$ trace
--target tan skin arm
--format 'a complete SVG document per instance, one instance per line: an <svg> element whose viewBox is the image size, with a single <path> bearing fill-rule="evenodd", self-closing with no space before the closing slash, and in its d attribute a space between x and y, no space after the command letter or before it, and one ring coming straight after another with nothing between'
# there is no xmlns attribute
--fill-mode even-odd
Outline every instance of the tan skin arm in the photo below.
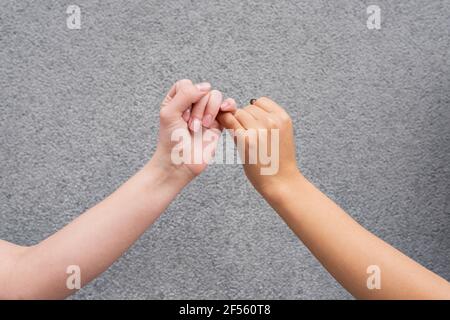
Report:
<svg viewBox="0 0 450 320"><path fill-rule="evenodd" d="M298 169L296 164L292 122L286 112L272 100L263 97L253 102L253 104L237 111L234 115L228 113L219 116L219 121L225 128L247 130L253 128L278 129L280 138L279 151L279 171L273 175L261 175L262 164L244 164L245 173L255 187L321 263L344 288L357 298L364 299L450 299L450 286L449 282L425 268L365 229L354 220L336 204L305 178ZM377 265L380 271L381 289L369 289L367 285L368 274L367 267ZM264 141L259 140L251 148L266 146ZM250 142L246 140L246 151Z"/></svg>

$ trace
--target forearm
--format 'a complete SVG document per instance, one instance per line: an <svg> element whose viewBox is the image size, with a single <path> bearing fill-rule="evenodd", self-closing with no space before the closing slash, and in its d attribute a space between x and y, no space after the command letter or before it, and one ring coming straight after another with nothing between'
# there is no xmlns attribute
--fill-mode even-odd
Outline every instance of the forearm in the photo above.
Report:
<svg viewBox="0 0 450 320"><path fill-rule="evenodd" d="M64 228L35 246L28 248L20 255L15 264L9 288L13 295L16 291L18 297L29 298L61 298L73 293L66 285L68 275L66 271L68 266L73 265L79 266L81 273L81 285L83 286L104 271L132 245L139 237L159 216L190 179L181 175L174 175L172 171L160 166L156 159L149 163L116 191L107 198L80 216Z"/></svg>
<svg viewBox="0 0 450 320"><path fill-rule="evenodd" d="M277 191L266 196L269 202L301 240L332 275L352 294L357 298L370 299L417 299L450 298L450 286L448 282L420 265L366 230L355 221L330 199L299 174L291 183L277 187ZM366 269L372 265L379 266L381 273L381 289L368 290L367 283L368 274Z"/></svg>

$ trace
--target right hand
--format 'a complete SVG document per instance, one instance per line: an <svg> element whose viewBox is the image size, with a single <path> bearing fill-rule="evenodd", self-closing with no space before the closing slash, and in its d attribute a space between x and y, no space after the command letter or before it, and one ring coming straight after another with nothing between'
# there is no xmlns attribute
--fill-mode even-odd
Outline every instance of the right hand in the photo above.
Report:
<svg viewBox="0 0 450 320"><path fill-rule="evenodd" d="M206 167L209 160L213 155L214 150L221 133L221 129L216 119L217 114L221 112L232 112L236 110L236 105L234 100L230 98L224 100L221 92L217 90L211 90L211 85L207 83L193 84L191 80L183 79L175 83L169 91L163 101L160 108L160 119L159 138L157 148L155 154L152 158L152 162L164 167L169 171L176 170L191 179L201 173ZM194 161L195 156L193 154L187 162L180 164L174 164L172 157L172 152L180 142L173 140L173 132L181 133L188 138L188 143L183 144L182 152L188 152L192 145L194 145L194 135L198 134L203 141L201 146L203 150L197 150L201 157L200 161ZM212 144L212 148L208 147Z"/></svg>
<svg viewBox="0 0 450 320"><path fill-rule="evenodd" d="M252 104L242 109L238 109L234 114L230 112L219 114L217 119L221 125L225 128L233 130L235 137L242 139L245 143L245 150L239 150L243 162L246 175L256 189L265 197L285 186L290 181L301 174L297 167L296 158L296 152L293 131L292 120L285 110L273 101L266 97L261 97ZM250 129L265 129L268 134L266 139L257 134L255 139L249 138L248 134ZM259 152L260 148L270 156L272 163L268 165L261 162L260 154ZM258 151L258 155L256 163L249 163L249 150L254 150L256 147ZM279 139L271 140L276 137L274 129L278 129ZM276 166L274 170L266 170L271 166ZM241 153L245 151L245 156ZM275 142L273 145L271 141Z"/></svg>

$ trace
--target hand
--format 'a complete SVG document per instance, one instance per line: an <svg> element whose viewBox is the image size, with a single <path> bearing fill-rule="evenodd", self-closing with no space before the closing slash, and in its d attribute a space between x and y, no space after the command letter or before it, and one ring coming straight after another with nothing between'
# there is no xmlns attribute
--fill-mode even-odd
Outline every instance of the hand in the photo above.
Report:
<svg viewBox="0 0 450 320"><path fill-rule="evenodd" d="M235 111L237 105L233 99L222 100L222 93L217 90L211 90L211 85L207 83L194 84L189 80L184 79L179 81L172 86L161 105L160 114L160 123L159 140L156 152L152 160L157 162L169 170L174 169L191 179L202 172L212 158L222 129L215 119L219 112ZM183 162L177 161L181 157Z"/></svg>
<svg viewBox="0 0 450 320"><path fill-rule="evenodd" d="M258 99L250 105L242 109L238 109L234 114L230 112L219 114L218 119L219 123L224 127L228 129L233 129L236 142L243 141L243 148L239 148L239 142L238 144L239 152L244 163L244 168L246 175L257 190L265 197L269 196L277 189L281 188L287 184L292 178L300 175L296 162L295 150L292 121L284 109L268 98L264 97ZM251 159L253 151L256 158Z"/></svg>

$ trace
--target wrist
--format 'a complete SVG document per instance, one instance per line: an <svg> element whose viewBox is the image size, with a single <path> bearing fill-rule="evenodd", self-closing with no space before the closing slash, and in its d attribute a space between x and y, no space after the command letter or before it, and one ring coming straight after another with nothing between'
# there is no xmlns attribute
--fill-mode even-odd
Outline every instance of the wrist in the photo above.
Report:
<svg viewBox="0 0 450 320"><path fill-rule="evenodd" d="M153 220L157 218L167 207L170 203L185 186L191 180L187 174L176 171L155 154L147 164L119 188L116 192L114 198L119 199L119 203L129 203L129 207L134 209L129 211L143 214L147 217L151 214Z"/></svg>
<svg viewBox="0 0 450 320"><path fill-rule="evenodd" d="M165 156L157 150L148 163L144 167L142 170L149 176L153 177L159 181L163 182L167 182L173 185L183 187L187 184L194 179L194 175L186 168L180 165L173 164L170 159L171 158Z"/></svg>
<svg viewBox="0 0 450 320"><path fill-rule="evenodd" d="M300 192L306 187L308 180L302 175L300 171L296 170L285 177L277 179L266 188L262 193L263 197L270 203L276 203L281 202L287 197L294 192L296 193Z"/></svg>

